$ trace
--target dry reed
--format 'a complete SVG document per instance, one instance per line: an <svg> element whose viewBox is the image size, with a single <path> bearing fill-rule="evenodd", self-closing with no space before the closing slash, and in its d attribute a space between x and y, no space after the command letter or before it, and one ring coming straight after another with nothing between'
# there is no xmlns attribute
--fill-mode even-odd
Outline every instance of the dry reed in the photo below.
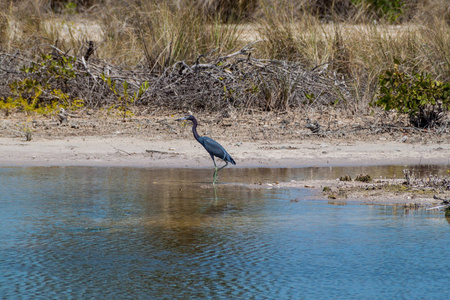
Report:
<svg viewBox="0 0 450 300"><path fill-rule="evenodd" d="M396 64L409 74L425 72L442 81L450 81L450 3L444 0L432 0L425 2L406 1L404 17L399 19L402 23L391 25L371 12L369 3L362 1L357 5L349 5L350 1L277 1L267 0L205 1L200 5L187 1L92 0L80 1L25 0L18 2L2 2L0 16L0 51L5 54L19 52L29 59L35 59L39 54L52 52L50 45L54 45L69 55L80 57L86 50L87 40L93 40L95 44L94 60L119 68L131 70L143 70L152 76L166 76L180 61L190 66L197 64L216 62L218 67L223 63L216 59L232 52L255 40L261 40L255 46L250 58L265 59L272 62L279 61L289 66L290 72L272 70L258 80L248 82L248 90L257 87L258 94L267 101L262 105L259 101L242 99L228 104L240 106L259 103L256 107L260 109L287 109L293 105L330 104L326 101L317 101L319 95L298 84L297 74L302 70L315 73L322 70L321 76L330 76L331 82L339 81L346 85L352 96L335 97L334 104L341 103L352 107L353 111L366 111L377 93L379 75ZM0 70L0 76L9 77L3 84L15 78ZM219 109L224 107L204 104L205 109ZM211 89L224 88L220 85L210 85ZM76 3L75 8L67 6L69 2ZM208 94L212 97L220 92L212 91ZM205 84L201 80L189 84ZM333 90L333 84L327 88ZM8 90L3 86L2 91Z"/></svg>

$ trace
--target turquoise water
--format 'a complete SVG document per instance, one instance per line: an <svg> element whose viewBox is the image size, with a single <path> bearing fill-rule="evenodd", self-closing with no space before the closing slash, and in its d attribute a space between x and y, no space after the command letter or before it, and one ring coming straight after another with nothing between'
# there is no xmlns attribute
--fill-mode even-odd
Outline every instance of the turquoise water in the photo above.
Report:
<svg viewBox="0 0 450 300"><path fill-rule="evenodd" d="M370 206L357 204L331 205L326 201L312 201L309 189L252 189L223 183L212 189L212 170L198 169L153 169L68 167L63 168L0 168L0 294L2 298L69 299L328 299L449 299L450 293L448 288L450 263L447 249L450 242L450 226L442 213L419 210L410 212L390 206ZM253 182L325 177L333 178L343 172L351 175L362 172L359 168L338 169L322 168L294 169L230 169L222 171L220 182ZM376 167L366 171L400 177L403 167ZM419 172L443 172L441 168L428 167Z"/></svg>

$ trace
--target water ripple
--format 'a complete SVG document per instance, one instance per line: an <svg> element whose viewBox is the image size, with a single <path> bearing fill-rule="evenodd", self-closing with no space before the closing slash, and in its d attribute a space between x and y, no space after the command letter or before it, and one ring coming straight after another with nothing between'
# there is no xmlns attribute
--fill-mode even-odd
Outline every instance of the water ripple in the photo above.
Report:
<svg viewBox="0 0 450 300"><path fill-rule="evenodd" d="M440 215L420 210L413 215L404 215L389 208L357 205L330 206L323 202L308 201L309 195L306 190L250 190L242 187L219 185L216 191L191 183L197 170L170 170L70 168L0 168L0 182L4 183L0 200L0 293L6 299L26 298L41 299L77 298L196 299L283 299L422 298L446 299L450 292L442 289L448 282L449 261L440 259L450 240L447 221ZM249 170L243 170L246 180L257 182L259 177L251 178ZM301 200L297 203L289 202L292 198ZM151 184L164 181L168 184ZM278 175L285 173L273 170Z"/></svg>

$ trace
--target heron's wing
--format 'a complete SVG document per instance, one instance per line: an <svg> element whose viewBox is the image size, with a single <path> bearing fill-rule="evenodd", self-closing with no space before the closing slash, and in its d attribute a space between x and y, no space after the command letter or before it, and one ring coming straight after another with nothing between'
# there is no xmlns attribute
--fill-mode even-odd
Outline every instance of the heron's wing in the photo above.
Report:
<svg viewBox="0 0 450 300"><path fill-rule="evenodd" d="M225 160L229 155L227 152L219 143L212 139L208 137L202 137L202 144L207 151L211 154L221 159Z"/></svg>
<svg viewBox="0 0 450 300"><path fill-rule="evenodd" d="M236 164L234 160L229 154L219 143L212 139L208 137L201 137L201 143L204 147L210 154L211 155L215 156L225 161L227 161L235 165Z"/></svg>

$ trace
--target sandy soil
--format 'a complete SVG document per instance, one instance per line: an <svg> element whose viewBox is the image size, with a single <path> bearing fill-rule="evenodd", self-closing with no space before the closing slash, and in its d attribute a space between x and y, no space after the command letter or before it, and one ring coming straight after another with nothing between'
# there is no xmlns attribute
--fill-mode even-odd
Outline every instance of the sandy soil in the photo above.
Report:
<svg viewBox="0 0 450 300"><path fill-rule="evenodd" d="M184 113L169 114L161 112L148 116L137 116L125 123L116 117L110 117L103 115L82 114L69 118L68 124L61 125L55 118L37 118L13 117L1 119L0 128L0 166L106 166L155 167L182 167L197 168L212 167L212 163L206 151L193 138L190 124L174 121ZM198 129L201 135L207 135L219 141L233 157L238 164L232 168L255 167L286 167L406 164L441 164L450 165L450 135L421 132L406 133L401 131L389 131L376 134L366 130L351 130L353 124L336 125L337 130L330 127L328 131L335 133L313 134L304 127L303 115L297 113L279 114L258 114L249 118L206 115L199 115L200 125ZM266 183L259 187L268 188L315 188L319 190L328 185L337 195L339 190L345 190L345 197L336 197L336 201L348 201L352 199L363 199L367 202L386 203L422 203L423 199L407 193L390 193L390 197L385 197L378 188L373 188L371 194L367 188L375 184L352 183L335 181L315 181L311 182ZM31 141L25 141L25 130L31 129L32 137ZM429 203L436 203L431 194L423 195Z"/></svg>
<svg viewBox="0 0 450 300"><path fill-rule="evenodd" d="M170 136L164 138L138 137L118 134L106 136L76 136L52 139L46 138L35 138L31 142L27 142L20 138L0 138L0 166L121 166L144 167L211 167L212 163L207 152L193 138L187 137L177 138ZM324 166L377 165L396 164L450 164L450 145L429 143L414 145L390 141L356 141L348 142L330 139L307 141L295 139L283 142L251 141L230 143L225 141L221 142L238 164L234 167L291 167Z"/></svg>

